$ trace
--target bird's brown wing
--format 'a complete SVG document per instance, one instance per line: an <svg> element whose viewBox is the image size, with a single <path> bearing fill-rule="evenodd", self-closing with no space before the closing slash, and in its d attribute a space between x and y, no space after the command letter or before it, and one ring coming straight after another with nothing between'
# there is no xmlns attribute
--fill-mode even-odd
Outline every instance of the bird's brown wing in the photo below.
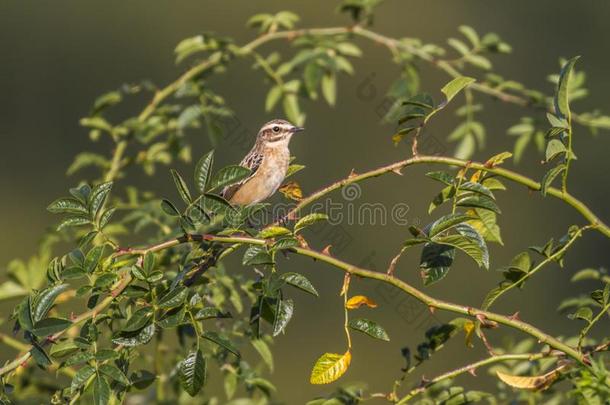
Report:
<svg viewBox="0 0 610 405"><path fill-rule="evenodd" d="M251 175L237 183L226 187L222 190L221 195L223 198L229 201L232 197L239 189L242 185L246 183L255 173L260 166L262 162L263 158L263 154L253 150L240 162L240 166L245 167L251 170Z"/></svg>

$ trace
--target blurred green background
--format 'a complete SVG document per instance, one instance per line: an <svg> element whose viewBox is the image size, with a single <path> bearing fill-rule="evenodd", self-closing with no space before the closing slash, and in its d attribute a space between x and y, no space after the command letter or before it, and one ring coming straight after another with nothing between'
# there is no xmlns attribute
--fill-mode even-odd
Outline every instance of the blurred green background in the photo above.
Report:
<svg viewBox="0 0 610 405"><path fill-rule="evenodd" d="M79 181L78 175L67 178L64 172L75 154L84 149L107 151L108 145L91 143L77 121L87 113L95 96L126 83L149 79L160 86L172 80L186 68L174 66L173 48L181 38L213 30L243 43L257 34L244 26L251 14L289 10L301 15L300 27L335 26L350 23L345 16L335 14L335 2L318 0L300 1L146 1L142 0L91 2L58 0L52 1L0 1L0 193L0 263L34 254L40 234L58 219L45 211L46 205ZM586 70L591 97L574 104L574 110L610 109L608 72L610 68L608 24L610 8L609 2L556 0L490 2L481 0L419 1L388 0L377 12L373 29L393 37L408 36L443 45L461 23L471 25L481 33L494 31L513 47L513 54L492 57L496 72L551 94L553 89L546 76L559 71L558 58L582 55L577 68ZM321 102L305 104L307 132L292 142L292 151L307 168L296 177L306 194L349 173L352 168L361 171L408 156L409 147L391 145L392 125L380 125L379 110L385 91L399 71L384 48L358 41L365 53L353 77L340 77L337 107L331 108ZM301 403L334 387L310 386L308 380L312 364L323 351L340 352L345 348L339 290L343 274L324 265L293 256L280 267L302 272L312 279L322 296L318 300L295 292L296 312L286 334L274 342L276 368L272 379L279 389L276 397L288 404ZM488 273L461 256L445 281L425 289L431 295L476 306L501 277L493 269L506 265L512 256L527 247L562 235L570 224L582 224L582 218L568 206L512 185L509 192L498 193L505 247L492 246L492 269ZM388 391L404 364L399 348L421 342L426 327L436 322L422 306L372 282L354 281L352 288L376 298L381 307L361 312L385 326L392 340L388 344L355 335L352 367L339 383L365 380L373 391ZM522 318L556 335L574 335L581 326L554 311L561 298L578 288L568 282L571 275L581 268L609 264L608 242L592 232L581 239L567 257L564 270L553 265L530 281L524 291L512 291L495 308L507 314L519 310ZM310 243L319 248L333 242L335 255L383 271L408 234L407 227L391 223L327 228L309 232ZM596 137L577 127L574 143L579 158L571 170L570 189L605 220L610 219L607 198L609 187L607 155L610 145L610 133L601 133ZM422 176L430 167L415 167L404 170L404 176L388 176L362 184L362 195L353 203L380 202L389 206L401 202L410 206L406 216L410 224L428 224L427 206L439 187ZM224 96L253 138L259 126L274 116L263 111L266 88L260 72L250 70L250 61L240 61L211 82L215 90ZM512 150L514 139L506 135L506 129L531 112L475 95L487 105L482 117L488 131L488 149L475 157L482 159L502 150ZM486 355L479 341L474 349L465 349L462 339L456 339L412 377L415 384L422 372L428 376ZM429 130L449 155L455 147L444 139L459 121L446 111ZM152 178L141 177L141 186L174 197L173 184L163 168ZM401 262L397 274L419 287L418 253L411 253ZM448 78L422 64L422 89L435 95ZM517 169L537 179L544 173L540 156L530 149ZM224 141L217 149L219 163L227 164L239 161L246 150ZM210 148L204 131L191 131L195 158ZM479 378L465 377L460 381L472 387L493 387L482 371ZM489 338L496 343L507 331L492 331ZM0 363L14 354L3 348ZM13 303L1 305L6 319ZM242 271L236 261L230 262L232 271ZM452 319L446 314L435 314L438 320ZM265 50L287 45L274 43Z"/></svg>

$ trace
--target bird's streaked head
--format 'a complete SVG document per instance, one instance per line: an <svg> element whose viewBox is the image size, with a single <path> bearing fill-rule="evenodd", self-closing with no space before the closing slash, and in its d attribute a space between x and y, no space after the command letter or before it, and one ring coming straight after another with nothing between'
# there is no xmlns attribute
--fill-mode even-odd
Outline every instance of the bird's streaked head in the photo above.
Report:
<svg viewBox="0 0 610 405"><path fill-rule="evenodd" d="M285 120L279 119L275 119L264 124L257 135L257 142L261 142L270 146L279 145L283 143L288 143L294 133L304 130L304 128L296 126Z"/></svg>

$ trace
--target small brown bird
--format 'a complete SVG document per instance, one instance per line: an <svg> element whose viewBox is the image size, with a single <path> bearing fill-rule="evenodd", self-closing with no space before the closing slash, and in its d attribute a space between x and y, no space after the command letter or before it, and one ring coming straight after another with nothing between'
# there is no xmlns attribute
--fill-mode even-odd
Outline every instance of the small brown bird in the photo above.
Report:
<svg viewBox="0 0 610 405"><path fill-rule="evenodd" d="M281 185L286 175L289 164L290 154L288 146L292 136L297 132L304 130L304 128L296 126L285 120L275 119L265 124L258 133L254 146L239 164L253 171L249 177L236 184L225 187L221 194L226 199L233 205L245 206L261 202L274 194Z"/></svg>

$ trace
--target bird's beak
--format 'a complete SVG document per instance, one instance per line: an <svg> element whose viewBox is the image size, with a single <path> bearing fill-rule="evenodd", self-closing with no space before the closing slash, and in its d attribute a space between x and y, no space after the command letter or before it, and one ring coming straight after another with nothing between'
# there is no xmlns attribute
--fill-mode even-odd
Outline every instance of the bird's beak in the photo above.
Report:
<svg viewBox="0 0 610 405"><path fill-rule="evenodd" d="M291 128L291 132L294 133L302 131L306 130L305 129L304 127L296 127L296 126Z"/></svg>

